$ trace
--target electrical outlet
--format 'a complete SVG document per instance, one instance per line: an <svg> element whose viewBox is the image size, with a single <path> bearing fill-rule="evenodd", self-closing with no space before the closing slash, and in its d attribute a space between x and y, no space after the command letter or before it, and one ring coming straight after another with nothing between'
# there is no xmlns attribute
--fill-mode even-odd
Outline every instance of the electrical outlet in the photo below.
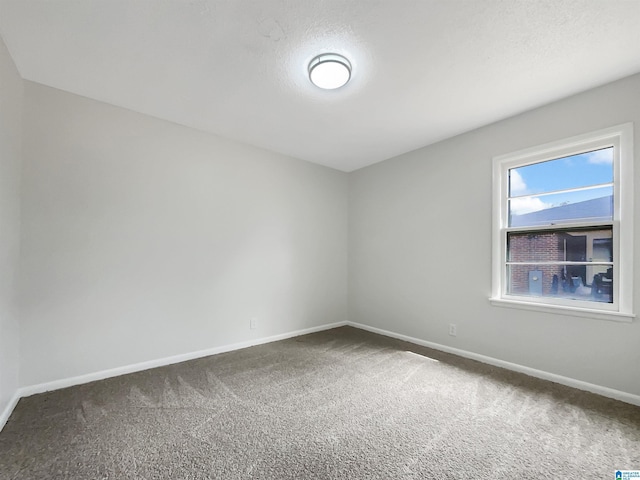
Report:
<svg viewBox="0 0 640 480"><path fill-rule="evenodd" d="M257 323L258 319L256 317L252 317L250 320L250 329L256 329L257 327Z"/></svg>
<svg viewBox="0 0 640 480"><path fill-rule="evenodd" d="M450 324L449 329L449 335L453 336L457 336L457 325L455 324Z"/></svg>

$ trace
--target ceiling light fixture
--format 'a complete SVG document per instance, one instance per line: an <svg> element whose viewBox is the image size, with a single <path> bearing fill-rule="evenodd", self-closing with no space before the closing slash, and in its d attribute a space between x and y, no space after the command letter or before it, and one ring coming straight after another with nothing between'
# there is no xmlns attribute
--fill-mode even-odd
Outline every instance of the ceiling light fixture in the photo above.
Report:
<svg viewBox="0 0 640 480"><path fill-rule="evenodd" d="M351 64L346 58L338 54L321 54L312 59L308 66L309 77L312 83L322 89L336 89L341 87L349 81L351 76Z"/></svg>

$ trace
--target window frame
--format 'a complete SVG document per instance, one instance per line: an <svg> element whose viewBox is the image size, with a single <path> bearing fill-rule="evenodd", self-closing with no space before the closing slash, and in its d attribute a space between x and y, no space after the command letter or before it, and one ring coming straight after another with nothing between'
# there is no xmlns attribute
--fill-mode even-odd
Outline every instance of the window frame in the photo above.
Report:
<svg viewBox="0 0 640 480"><path fill-rule="evenodd" d="M493 164L492 281L492 294L490 300L493 305L560 314L629 322L635 317L633 310L633 209L634 205L633 186L633 122L620 125L494 157ZM573 228L612 226L613 264L613 304L548 297L520 296L507 293L507 232L545 230L545 226L508 227L509 170L515 168L591 151L614 146L613 171L613 222L580 222L558 225L559 229L565 230Z"/></svg>

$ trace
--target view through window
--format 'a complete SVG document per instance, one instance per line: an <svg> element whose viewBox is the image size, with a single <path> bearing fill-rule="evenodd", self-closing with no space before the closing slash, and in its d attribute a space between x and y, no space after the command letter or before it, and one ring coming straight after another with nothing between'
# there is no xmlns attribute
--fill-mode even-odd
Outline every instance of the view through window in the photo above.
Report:
<svg viewBox="0 0 640 480"><path fill-rule="evenodd" d="M506 293L513 295L547 297L610 303L614 302L614 244L613 240L614 202L614 147L607 147L574 155L508 169L508 218L506 258Z"/></svg>

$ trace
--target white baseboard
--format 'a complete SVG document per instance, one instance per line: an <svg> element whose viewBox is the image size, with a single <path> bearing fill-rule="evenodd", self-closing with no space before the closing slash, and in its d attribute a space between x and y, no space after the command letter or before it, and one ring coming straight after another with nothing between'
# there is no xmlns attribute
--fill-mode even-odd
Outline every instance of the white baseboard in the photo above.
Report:
<svg viewBox="0 0 640 480"><path fill-rule="evenodd" d="M48 382L19 388L19 397L25 397L36 394L91 382L122 375L164 366L213 355L273 342L312 333L347 325L347 322L339 322L298 330L276 335L211 348L134 364L95 372L83 375Z"/></svg>
<svg viewBox="0 0 640 480"><path fill-rule="evenodd" d="M448 346L427 341L359 323L351 322L346 322L350 326L375 333L405 341L437 350L456 355L521 373L534 377L597 394L606 397L611 398L635 405L640 406L640 396L571 378L532 368L483 355Z"/></svg>
<svg viewBox="0 0 640 480"><path fill-rule="evenodd" d="M528 375L601 395L635 405L640 406L640 396L562 376L490 357L396 333L363 324L344 321L280 334L178 355L105 370L39 384L19 388L0 416L0 431L4 427L20 398L36 394L145 370L250 347L335 328L347 325L364 330L453 354L510 370L520 372Z"/></svg>
<svg viewBox="0 0 640 480"><path fill-rule="evenodd" d="M21 397L19 389L14 394L5 408L2 412L0 416L0 431L3 429L10 416L17 404Z"/></svg>
<svg viewBox="0 0 640 480"><path fill-rule="evenodd" d="M163 366L250 347L335 328L347 325L347 321L343 321L289 332L285 333L212 348L153 360L95 372L87 374L19 388L0 416L0 432L6 423L17 404L20 398L82 384L126 374Z"/></svg>

